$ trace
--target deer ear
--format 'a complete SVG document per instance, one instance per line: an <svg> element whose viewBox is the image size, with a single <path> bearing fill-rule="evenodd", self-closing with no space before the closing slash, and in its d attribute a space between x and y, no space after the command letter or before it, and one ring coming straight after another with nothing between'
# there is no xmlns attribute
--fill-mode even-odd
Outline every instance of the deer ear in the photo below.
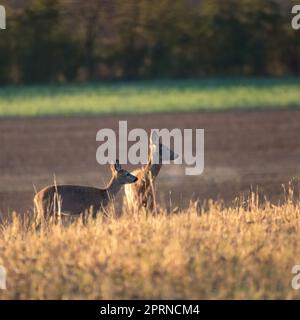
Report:
<svg viewBox="0 0 300 320"><path fill-rule="evenodd" d="M159 137L156 131L152 130L154 131L151 131L151 133L150 140L151 144L157 144L159 141Z"/></svg>
<svg viewBox="0 0 300 320"><path fill-rule="evenodd" d="M117 161L116 159L116 162L114 166L114 168L117 172L121 170L122 169L120 164L118 159Z"/></svg>
<svg viewBox="0 0 300 320"><path fill-rule="evenodd" d="M120 165L118 160L117 159L115 163L110 164L110 168L112 172L113 173L117 172L121 169L121 165Z"/></svg>

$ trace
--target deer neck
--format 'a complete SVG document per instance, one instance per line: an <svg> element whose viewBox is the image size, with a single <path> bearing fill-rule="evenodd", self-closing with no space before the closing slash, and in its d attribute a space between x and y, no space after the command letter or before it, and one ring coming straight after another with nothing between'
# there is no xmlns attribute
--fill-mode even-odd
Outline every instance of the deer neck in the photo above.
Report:
<svg viewBox="0 0 300 320"><path fill-rule="evenodd" d="M115 177L112 177L111 181L108 184L106 188L107 193L109 196L110 197L114 198L120 190L122 186L122 185L119 180Z"/></svg>
<svg viewBox="0 0 300 320"><path fill-rule="evenodd" d="M162 166L162 163L156 164L153 163L153 159L151 158L150 158L146 167L145 170L148 174L148 172L150 173L152 178L155 179L159 173Z"/></svg>

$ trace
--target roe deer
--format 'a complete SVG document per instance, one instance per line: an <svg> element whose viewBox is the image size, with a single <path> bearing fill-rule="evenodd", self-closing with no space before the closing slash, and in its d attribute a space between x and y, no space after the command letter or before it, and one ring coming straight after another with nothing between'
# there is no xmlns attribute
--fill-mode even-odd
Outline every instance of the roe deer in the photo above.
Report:
<svg viewBox="0 0 300 320"><path fill-rule="evenodd" d="M92 187L71 185L54 185L46 187L37 193L34 198L34 204L39 218L47 220L52 216L58 217L60 213L66 215L72 216L73 215L79 215L82 213L91 212L93 217L95 218L97 213L106 207L114 198L123 185L133 183L137 181L138 178L123 169L117 160L115 165L111 165L112 177L105 189L100 189Z"/></svg>
<svg viewBox="0 0 300 320"><path fill-rule="evenodd" d="M147 165L139 169L130 172L138 178L138 182L133 185L129 185L125 186L125 191L124 204L130 212L134 212L134 210L140 209L143 207L150 211L157 210L156 204L155 191L155 182L156 178L159 173L162 166L162 162L165 160L174 160L179 157L174 151L170 149L166 146L161 143L161 140L158 135L155 131L153 131L150 138L149 153L149 157ZM159 159L158 163L154 163L154 159Z"/></svg>

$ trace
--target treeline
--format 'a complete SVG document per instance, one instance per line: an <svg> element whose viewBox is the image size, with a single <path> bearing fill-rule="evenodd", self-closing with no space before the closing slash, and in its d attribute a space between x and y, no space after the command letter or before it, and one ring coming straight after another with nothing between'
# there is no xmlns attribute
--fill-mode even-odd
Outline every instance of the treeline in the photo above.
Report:
<svg viewBox="0 0 300 320"><path fill-rule="evenodd" d="M298 75L300 71L300 31L294 31L291 27L291 8L294 1L264 0L90 0L18 0L6 2L2 0L1 4L6 5L7 15L7 30L0 30L0 84L25 83L83 81L125 79L177 78L234 75Z"/></svg>

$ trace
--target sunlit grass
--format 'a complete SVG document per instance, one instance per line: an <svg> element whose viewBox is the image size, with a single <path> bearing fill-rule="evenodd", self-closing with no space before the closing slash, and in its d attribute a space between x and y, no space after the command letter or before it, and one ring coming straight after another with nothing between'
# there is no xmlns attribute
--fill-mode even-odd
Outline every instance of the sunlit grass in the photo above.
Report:
<svg viewBox="0 0 300 320"><path fill-rule="evenodd" d="M7 290L0 292L0 299L122 299L143 298L236 299L244 299L299 298L299 292L291 288L291 280L294 275L290 272L295 264L299 264L300 250L300 203L288 200L281 206L275 206L268 203L258 206L255 194L250 200L233 207L226 208L220 203L210 203L204 211L192 205L180 214L154 216L141 214L137 216L124 216L120 218L97 219L84 226L79 222L67 227L59 225L50 225L42 232L27 227L16 215L13 221L0 229L0 262L7 270Z"/></svg>
<svg viewBox="0 0 300 320"><path fill-rule="evenodd" d="M285 108L298 107L300 103L300 79L236 79L169 81L146 81L127 83L76 85L46 86L4 87L0 88L0 116L31 116L89 114L118 113L138 113L184 111L206 110L210 111L219 110L265 108Z"/></svg>

